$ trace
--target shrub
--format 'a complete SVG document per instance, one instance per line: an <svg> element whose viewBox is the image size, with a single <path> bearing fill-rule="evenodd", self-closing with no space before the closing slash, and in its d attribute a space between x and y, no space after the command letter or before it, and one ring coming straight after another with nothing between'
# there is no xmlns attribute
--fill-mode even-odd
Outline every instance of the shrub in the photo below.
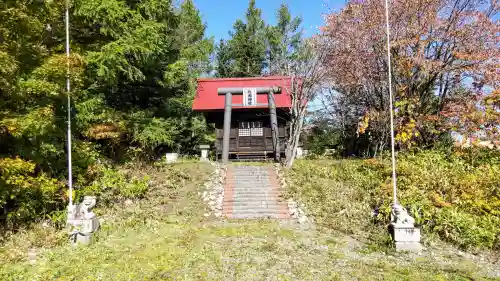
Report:
<svg viewBox="0 0 500 281"><path fill-rule="evenodd" d="M500 244L500 186L497 181L500 170L499 151L460 150L452 151L431 150L411 153L401 153L397 155L398 201L405 206L426 233L435 233L442 239L453 243L463 248L498 248ZM373 221L380 227L384 226L389 222L392 199L391 166L389 161L352 159L340 161L298 161L293 169L289 171L290 193L303 199L317 218L318 222L325 226L348 232L363 233L365 227ZM375 215L372 220L370 215L371 210Z"/></svg>
<svg viewBox="0 0 500 281"><path fill-rule="evenodd" d="M442 239L457 244L463 248L470 248L477 246L484 248L495 249L499 250L499 236L500 218L495 216L487 215L476 215L461 211L457 208L444 208L437 211L435 218L434 226L432 230L439 234Z"/></svg>
<svg viewBox="0 0 500 281"><path fill-rule="evenodd" d="M91 195L98 196L99 202L105 204L129 198L140 198L144 196L148 189L148 177L138 178L129 176L126 174L113 168L107 167L103 165L97 165L90 168L92 176L96 179L91 184L78 191L77 195L79 200L85 195Z"/></svg>
<svg viewBox="0 0 500 281"><path fill-rule="evenodd" d="M42 173L35 175L35 164L30 161L26 161L19 158L2 158L0 161L0 205L4 215L1 219L4 230L18 228L20 224L46 218L50 212L59 208L64 205L65 199L62 192L62 184L55 179L48 177Z"/></svg>

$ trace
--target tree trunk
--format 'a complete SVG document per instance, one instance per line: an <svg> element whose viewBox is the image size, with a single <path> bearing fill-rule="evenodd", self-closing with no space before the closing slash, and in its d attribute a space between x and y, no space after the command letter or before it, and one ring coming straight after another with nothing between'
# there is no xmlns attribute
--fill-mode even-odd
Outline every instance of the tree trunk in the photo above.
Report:
<svg viewBox="0 0 500 281"><path fill-rule="evenodd" d="M303 114L298 113L298 120L292 125L290 134L287 147L286 150L286 156L285 167L288 168L292 167L294 161L296 156L296 152L300 138L301 133L303 124L303 118L304 118Z"/></svg>

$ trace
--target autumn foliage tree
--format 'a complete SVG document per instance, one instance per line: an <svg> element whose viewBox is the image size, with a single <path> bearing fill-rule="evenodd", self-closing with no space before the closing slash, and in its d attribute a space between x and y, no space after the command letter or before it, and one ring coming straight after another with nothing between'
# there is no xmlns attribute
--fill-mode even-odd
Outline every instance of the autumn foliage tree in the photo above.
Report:
<svg viewBox="0 0 500 281"><path fill-rule="evenodd" d="M495 18L498 14L498 6L493 2L470 0L425 0L407 1L390 1L390 15L391 49L394 85L396 140L400 148L416 145L426 145L434 143L442 134L453 130L467 134L485 131L498 132L498 109L484 109L499 103L491 98L498 96L499 66L499 25ZM342 99L344 106L350 107L350 127L357 127L357 133L369 134L376 139L374 143L387 142L387 135L381 131L388 127L375 124L387 123L388 97L386 39L383 1L368 0L364 1L352 0L341 11L329 14L321 31L330 50L324 63L329 69L329 79L336 96L327 101L326 105L338 103L336 99ZM465 107L471 111L468 117L460 116ZM465 126L463 122L466 118L469 124Z"/></svg>

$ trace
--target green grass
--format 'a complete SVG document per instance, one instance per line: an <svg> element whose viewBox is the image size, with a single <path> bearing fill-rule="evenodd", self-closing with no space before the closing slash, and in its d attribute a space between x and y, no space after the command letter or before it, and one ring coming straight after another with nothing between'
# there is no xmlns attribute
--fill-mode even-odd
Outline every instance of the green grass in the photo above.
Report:
<svg viewBox="0 0 500 281"><path fill-rule="evenodd" d="M39 237L44 233L33 234L33 229L10 239L1 251L0 280L307 280L487 280L476 274L476 267L447 261L441 263L426 257L420 259L403 256L398 260L377 252L361 253L364 246L350 238L324 229L314 230L301 228L294 223L269 220L241 221L228 221L203 216L206 207L199 197L200 188L213 168L209 164L183 163L160 168L145 167L127 169L139 175L148 174L154 184L145 198L127 206L121 204L98 210L106 219L93 244L74 248L64 243L30 244L34 237ZM24 256L10 257L8 253L24 243L36 248L40 252L34 265L29 264Z"/></svg>

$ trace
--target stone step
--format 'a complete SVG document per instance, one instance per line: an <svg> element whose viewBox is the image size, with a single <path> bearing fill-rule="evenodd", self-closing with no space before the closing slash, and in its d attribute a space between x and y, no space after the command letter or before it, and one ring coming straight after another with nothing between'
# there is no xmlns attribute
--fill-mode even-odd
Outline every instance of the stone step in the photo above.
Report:
<svg viewBox="0 0 500 281"><path fill-rule="evenodd" d="M273 185L273 184L269 182L265 183L259 182L226 182L225 185L237 188L246 187L272 187Z"/></svg>
<svg viewBox="0 0 500 281"><path fill-rule="evenodd" d="M282 193L278 190L268 190L270 189L264 190L260 190L256 189L250 190L245 190L239 189L241 190L234 190L234 189L230 192L232 192L232 194L237 196L244 195L260 195L264 196L269 195L281 195Z"/></svg>
<svg viewBox="0 0 500 281"><path fill-rule="evenodd" d="M248 214L233 214L223 215L225 214L222 215L228 217L226 218L237 219L262 219L260 218L267 219L287 219L291 217L287 214L261 214L257 213L257 214L250 213Z"/></svg>
<svg viewBox="0 0 500 281"><path fill-rule="evenodd" d="M239 187L243 185L244 186L270 186L274 185L270 182L265 182L247 181L243 181L239 182L225 182L224 184L227 186Z"/></svg>
<svg viewBox="0 0 500 281"><path fill-rule="evenodd" d="M232 175L234 177L247 177L258 178L262 178L262 179L266 178L270 176L269 173L265 172L247 173L249 172L233 172Z"/></svg>
<svg viewBox="0 0 500 281"><path fill-rule="evenodd" d="M273 184L269 183L260 183L250 182L246 182L244 183L226 183L226 186L229 186L233 188L270 188L274 187Z"/></svg>
<svg viewBox="0 0 500 281"><path fill-rule="evenodd" d="M276 173L272 170L272 166L233 166L228 169L228 175L225 181L225 187L227 194L223 197L222 208L223 216L230 218L242 219L263 218L285 219L290 218L287 204L281 197L281 191L276 184Z"/></svg>
<svg viewBox="0 0 500 281"><path fill-rule="evenodd" d="M257 203L261 204L262 202L273 203L284 203L284 204L286 203L281 201L265 198L257 198L241 199L237 198L235 199L227 200L223 200L222 203L222 205L234 204L242 204L246 203L251 204L257 204Z"/></svg>
<svg viewBox="0 0 500 281"><path fill-rule="evenodd" d="M238 188L239 187L272 187L273 185L272 183L268 182L258 182L249 181L245 182L226 182L224 185Z"/></svg>
<svg viewBox="0 0 500 281"><path fill-rule="evenodd" d="M274 194L256 193L233 193L232 196L225 196L222 201L233 200L276 200L281 198L282 197L278 194Z"/></svg>
<svg viewBox="0 0 500 281"><path fill-rule="evenodd" d="M227 181L223 184L229 185L233 185L231 186L237 185L235 186L242 185L257 185L268 186L273 184L269 181L265 182L261 181L255 181L249 180L247 181Z"/></svg>
<svg viewBox="0 0 500 281"><path fill-rule="evenodd" d="M288 205L284 202L279 202L275 200L256 200L250 201L246 200L244 201L223 201L222 204L224 206L258 206L262 205L273 206L281 206L288 207Z"/></svg>
<svg viewBox="0 0 500 281"><path fill-rule="evenodd" d="M236 165L231 168L233 169L261 169L265 169L270 167L268 166L260 166L244 165Z"/></svg>
<svg viewBox="0 0 500 281"><path fill-rule="evenodd" d="M230 187L231 189L235 190L239 190L246 191L244 190L251 191L274 191L280 188L272 186L243 186L239 185L241 186L236 186Z"/></svg>
<svg viewBox="0 0 500 281"><path fill-rule="evenodd" d="M233 170L232 175L237 177L238 176L245 176L258 177L263 178L267 177L272 173L269 173L266 171L250 172L234 171Z"/></svg>
<svg viewBox="0 0 500 281"><path fill-rule="evenodd" d="M277 190L277 188L269 187L263 187L265 188L259 187L236 187L231 189L237 192L255 192L253 193L262 192L276 192Z"/></svg>
<svg viewBox="0 0 500 281"><path fill-rule="evenodd" d="M255 194L247 193L234 194L234 192L232 196L226 196L223 200L223 201L232 200L254 200L252 199L259 200L276 200L281 198L281 194L268 194L262 193L258 194L254 193Z"/></svg>
<svg viewBox="0 0 500 281"><path fill-rule="evenodd" d="M227 210L231 210L231 212L236 214L237 213L284 213L288 214L289 213L288 209L284 209L282 206L228 206L230 207L223 206L221 211Z"/></svg>
<svg viewBox="0 0 500 281"><path fill-rule="evenodd" d="M250 183L255 184L269 184L272 182L268 180L259 180L250 178L248 179L239 179L235 180L231 179L227 179L225 182L225 184L246 184Z"/></svg>
<svg viewBox="0 0 500 281"><path fill-rule="evenodd" d="M240 182L245 183L243 182L261 183L268 183L270 182L269 178L264 179L254 178L237 178L233 179L227 179L226 182Z"/></svg>
<svg viewBox="0 0 500 281"><path fill-rule="evenodd" d="M287 213L288 215L288 210L281 210L283 209L277 206L275 207L257 207L237 206L233 206L232 211L233 214L240 213L268 213L272 214L277 213Z"/></svg>

